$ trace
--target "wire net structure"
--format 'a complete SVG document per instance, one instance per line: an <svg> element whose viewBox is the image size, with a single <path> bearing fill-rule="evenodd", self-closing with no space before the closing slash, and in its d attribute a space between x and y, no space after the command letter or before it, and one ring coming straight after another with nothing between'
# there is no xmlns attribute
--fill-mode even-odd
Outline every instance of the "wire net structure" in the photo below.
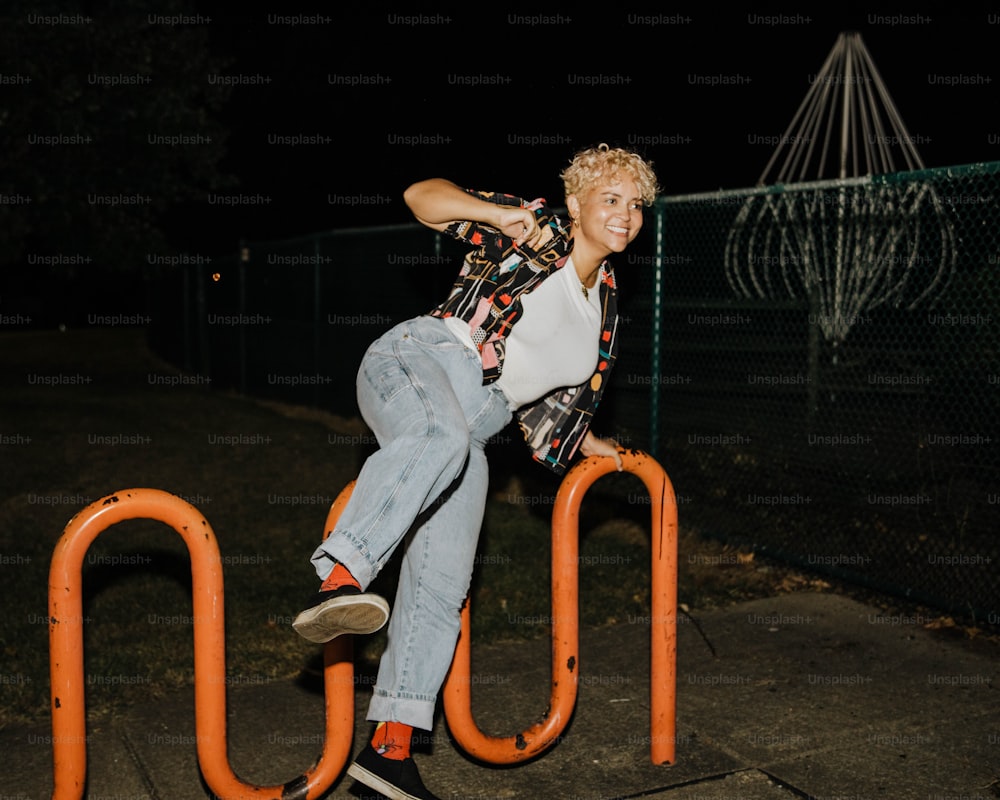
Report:
<svg viewBox="0 0 1000 800"><path fill-rule="evenodd" d="M795 183L796 192L770 191L747 196L730 231L725 258L727 279L735 292L743 297L808 299L820 332L832 344L840 345L863 314L882 305L914 308L944 289L955 268L955 231L932 182L871 182L870 176L895 172L902 165L911 171L925 166L859 33L840 34L759 180L759 186ZM810 189L804 185L809 179L818 182Z"/></svg>
<svg viewBox="0 0 1000 800"><path fill-rule="evenodd" d="M770 192L748 197L730 231L725 258L728 281L735 292L745 297L805 299L813 306L816 322L827 341L840 345L865 313L884 305L914 309L944 289L953 274L956 260L955 230L944 211L944 203L930 185L918 183L876 183L866 180L836 182L833 192L828 184L816 184L789 192Z"/></svg>
<svg viewBox="0 0 1000 800"><path fill-rule="evenodd" d="M805 98L798 109L758 181L758 185L791 183L920 169L925 166L883 79L860 35L855 32L841 33L812 82Z"/></svg>

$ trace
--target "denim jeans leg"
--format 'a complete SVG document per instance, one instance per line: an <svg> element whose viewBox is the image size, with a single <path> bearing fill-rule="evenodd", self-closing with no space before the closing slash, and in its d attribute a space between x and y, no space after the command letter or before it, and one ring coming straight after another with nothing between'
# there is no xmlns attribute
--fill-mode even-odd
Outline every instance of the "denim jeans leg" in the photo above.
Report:
<svg viewBox="0 0 1000 800"><path fill-rule="evenodd" d="M387 648L382 657L373 696L367 719L400 721L425 730L431 730L437 697L452 660L460 626L460 611L470 588L489 484L489 473L485 447L489 438L500 432L512 418L505 399L497 388L478 393L483 405L469 418L470 448L467 464L462 476L421 519L406 545L393 612L389 623Z"/></svg>
<svg viewBox="0 0 1000 800"><path fill-rule="evenodd" d="M513 416L500 390L482 385L481 364L476 354L455 339L441 320L424 317L397 326L370 346L358 374L358 405L381 446L364 464L350 499L334 529L312 556L321 578L331 570L332 558L344 564L364 587L371 582L409 532L386 646L368 718L399 721L430 730L437 696L451 661L460 624L460 610L470 585L488 487L488 466L484 450L487 440L504 428Z"/></svg>
<svg viewBox="0 0 1000 800"><path fill-rule="evenodd" d="M482 386L481 362L473 351L458 341L439 318L420 317L397 325L369 346L358 375L358 403L363 416L379 442L379 449L367 459L358 476L351 498L333 530L311 557L320 579L329 574L334 559L344 564L365 588L377 575L416 520L463 472L474 440L484 441L507 425L512 416L498 388Z"/></svg>
<svg viewBox="0 0 1000 800"><path fill-rule="evenodd" d="M480 447L473 447L467 467L459 482L425 518L406 543L400 569L398 586L387 633L387 647L381 658L376 683L368 711L368 720L396 720L424 730L432 729L437 696L451 663L460 626L460 612L470 587L488 487L488 472L485 455Z"/></svg>
<svg viewBox="0 0 1000 800"><path fill-rule="evenodd" d="M358 376L358 401L363 417L375 434L380 448L364 462L351 496L334 529L311 557L321 580L332 569L333 559L344 564L365 588L381 570L415 520L463 471L468 455L470 438L459 387L464 392L482 381L475 354L455 339L439 319L419 318L396 326L373 343L364 357Z"/></svg>
<svg viewBox="0 0 1000 800"><path fill-rule="evenodd" d="M460 624L460 610L469 589L488 488L488 467L484 450L487 440L505 427L513 416L499 388L482 385L481 361L473 351L457 340L440 319L424 317L398 325L374 343L365 355L358 377L358 404L380 447L365 461L350 499L334 528L311 558L321 578L332 569L332 558L344 564L364 588L368 586L409 532L384 654L369 713L369 719L394 720L430 730L437 696L451 661Z"/></svg>

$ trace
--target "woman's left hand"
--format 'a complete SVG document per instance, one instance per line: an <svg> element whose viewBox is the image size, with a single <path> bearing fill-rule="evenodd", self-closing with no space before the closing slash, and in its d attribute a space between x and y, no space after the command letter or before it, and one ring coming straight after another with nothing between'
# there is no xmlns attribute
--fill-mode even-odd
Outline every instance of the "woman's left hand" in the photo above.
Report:
<svg viewBox="0 0 1000 800"><path fill-rule="evenodd" d="M580 451L582 455L587 456L595 455L597 456L614 458L619 472L623 471L623 464L620 451L620 446L614 439L603 439L595 436L592 432L588 431L582 440L580 446Z"/></svg>

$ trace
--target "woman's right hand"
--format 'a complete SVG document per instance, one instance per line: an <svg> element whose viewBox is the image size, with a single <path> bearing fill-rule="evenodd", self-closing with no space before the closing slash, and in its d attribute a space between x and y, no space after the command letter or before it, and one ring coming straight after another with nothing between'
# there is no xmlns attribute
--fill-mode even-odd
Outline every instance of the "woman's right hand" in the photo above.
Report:
<svg viewBox="0 0 1000 800"><path fill-rule="evenodd" d="M497 221L495 225L500 232L514 240L515 245L519 246L526 245L531 248L535 248L544 241L543 238L544 230L538 226L533 210L525 208L506 206L497 206Z"/></svg>

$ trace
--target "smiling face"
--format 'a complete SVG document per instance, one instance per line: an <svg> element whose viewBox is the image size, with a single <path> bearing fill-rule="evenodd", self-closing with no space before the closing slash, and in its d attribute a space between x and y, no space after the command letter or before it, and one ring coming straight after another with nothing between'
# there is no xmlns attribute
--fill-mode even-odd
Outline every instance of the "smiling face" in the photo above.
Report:
<svg viewBox="0 0 1000 800"><path fill-rule="evenodd" d="M609 182L597 184L581 195L570 195L567 199L567 208L574 223L572 234L574 241L574 252L601 260L611 253L620 253L636 238L643 224L643 200L635 180L626 174L613 177Z"/></svg>

